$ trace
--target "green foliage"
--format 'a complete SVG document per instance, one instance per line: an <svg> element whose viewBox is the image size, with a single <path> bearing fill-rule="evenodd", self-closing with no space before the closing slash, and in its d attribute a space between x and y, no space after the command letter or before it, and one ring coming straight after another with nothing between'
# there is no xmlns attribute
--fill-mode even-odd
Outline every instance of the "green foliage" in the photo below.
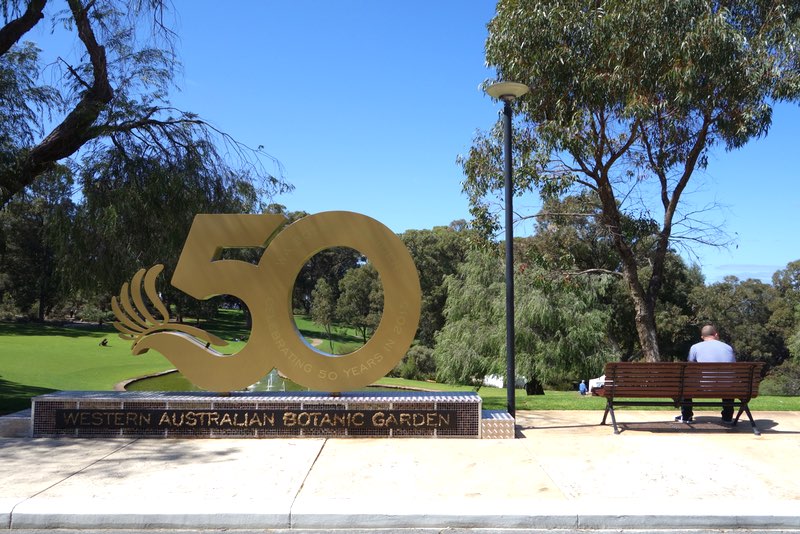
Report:
<svg viewBox="0 0 800 534"><path fill-rule="evenodd" d="M395 367L392 371L391 376L397 376L404 379L426 381L436 379L436 365L433 349L426 346L417 344L412 346L407 353Z"/></svg>
<svg viewBox="0 0 800 534"><path fill-rule="evenodd" d="M584 140L569 137L569 131L586 132L596 111L603 110L626 125L639 120L646 130L641 133L656 142L651 148L666 147L665 140L673 144L669 150L658 150L653 165L663 168L682 167L694 143L695 128L708 116L712 135L733 148L766 131L770 121L769 99L794 99L800 91L800 74L797 63L790 60L797 48L800 6L793 2L693 0L673 3L654 0L605 2L601 4L579 0L538 1L532 0L505 0L498 3L496 17L490 22L486 62L500 69L501 78L529 83L533 93L522 108L534 120L541 121L542 139L580 155L589 154ZM617 140L608 137L609 151L616 149Z"/></svg>
<svg viewBox="0 0 800 534"><path fill-rule="evenodd" d="M788 360L771 370L767 378L763 380L760 386L760 392L762 395L779 396L793 396L800 397L800 360Z"/></svg>
<svg viewBox="0 0 800 534"><path fill-rule="evenodd" d="M800 326L796 326L797 330L791 335L787 341L787 348L790 352L792 357L796 359L800 359ZM800 325L800 305L798 305L795 312L795 325Z"/></svg>
<svg viewBox="0 0 800 534"><path fill-rule="evenodd" d="M293 308L306 314L312 313L311 309L313 300L312 292L319 280L324 279L332 291L332 297L335 301L339 296L339 285L341 280L348 271L356 267L365 260L361 253L351 248L345 247L333 247L321 251L310 258L302 268L296 279L293 294ZM289 213L290 221L295 214Z"/></svg>
<svg viewBox="0 0 800 534"><path fill-rule="evenodd" d="M109 149L102 157L83 168L80 175L84 199L72 224L71 241L72 270L68 271L75 286L86 292L99 292L109 295L117 293L122 282L129 279L137 269L163 262L167 271L163 276L161 290L168 302L186 304L183 295L170 287L165 281L169 280L196 213L251 213L257 206L257 195L248 178L230 173L218 175L205 168L202 159L188 158L170 165L158 159L129 159Z"/></svg>
<svg viewBox="0 0 800 534"><path fill-rule="evenodd" d="M333 341L331 337L331 328L335 320L336 307L336 303L332 288L325 279L319 279L312 293L312 297L311 314L313 321L323 326L326 332L330 347L330 352L333 353Z"/></svg>
<svg viewBox="0 0 800 534"><path fill-rule="evenodd" d="M19 314L28 315L31 310L36 309L35 317L42 321L57 304L64 300L69 289L69 282L62 276L71 259L68 249L66 235L75 210L71 197L72 176L68 169L60 167L44 176L33 186L19 195L0 212L0 296L8 305L12 300Z"/></svg>
<svg viewBox="0 0 800 534"><path fill-rule="evenodd" d="M40 50L32 42L24 42L0 55L0 92L5 96L0 103L0 154L5 165L12 165L14 152L29 146L44 128L43 119L48 116L47 110L59 107L60 97L55 88L38 84Z"/></svg>
<svg viewBox="0 0 800 534"><path fill-rule="evenodd" d="M658 0L591 2L584 0L501 0L490 26L486 49L487 64L497 70L499 78L525 83L532 91L513 103L520 121L514 138L515 196L537 189L545 199L587 190L597 193L599 216L617 253L630 297L634 306L639 343L647 360L661 360L657 331L656 302L665 281L665 263L672 242L682 239L720 245L724 240L715 230L683 211L682 196L696 169L706 167L708 150L717 143L733 149L767 132L774 100L796 100L800 94L800 64L794 60L800 39L800 4L746 0L733 3L708 0L665 2ZM492 196L501 194L502 172L499 127L478 136L468 157L460 160L466 175L465 188L477 219L488 232L497 228L497 213L491 213ZM633 231L647 248L638 247L626 227L629 222L644 223ZM650 266L648 276L640 272L642 264Z"/></svg>
<svg viewBox="0 0 800 534"><path fill-rule="evenodd" d="M530 238L518 239L515 247L521 260L541 267L556 277L607 277L602 294L598 295L598 305L612 310L608 334L610 343L624 360L633 360L641 355L635 320L635 308L622 275L621 261L608 228L600 222L602 216L599 199L594 192L585 191L576 195L567 195L560 199L547 199L536 217L536 234ZM664 284L655 304L655 318L660 349L665 358L685 357L691 340L697 336L693 324L693 310L689 297L692 290L704 282L698 267L687 268L682 259L672 251L667 251L664 263ZM652 274L650 259L654 245L652 238L654 223L648 218L636 220L623 215L622 228L625 238L630 242L643 284Z"/></svg>
<svg viewBox="0 0 800 534"><path fill-rule="evenodd" d="M560 383L584 376L599 376L604 363L619 356L608 344L609 309L597 305L599 300L612 280L608 278L556 277L532 265L517 265L515 276L515 321L517 374L530 379L535 378L546 384ZM486 374L505 374L505 298L504 267L499 257L490 251L473 251L457 276L448 277L448 298L445 312L447 323L437 337L435 352L438 380L466 384L480 382Z"/></svg>
<svg viewBox="0 0 800 534"><path fill-rule="evenodd" d="M664 283L656 302L656 322L659 347L664 360L684 360L687 356L691 345L696 342L699 330L692 294L695 289L703 286L704 282L701 271L696 265L688 267L676 253L670 252L665 257L664 278ZM643 277L648 277L651 271L645 266L642 270ZM630 321L631 327L636 323Z"/></svg>
<svg viewBox="0 0 800 534"><path fill-rule="evenodd" d="M5 292L2 297L2 300L0 300L0 321L9 321L15 319L18 312L17 307L12 297L9 293Z"/></svg>
<svg viewBox="0 0 800 534"><path fill-rule="evenodd" d="M379 324L383 309L383 290L378 273L371 264L366 264L360 267L347 271L339 284L340 293L337 303L336 315L341 323L347 324L355 328L361 333L362 339L366 344L369 331L373 331Z"/></svg>
<svg viewBox="0 0 800 534"><path fill-rule="evenodd" d="M436 336L435 356L438 381L469 385L482 380L487 374L500 374L504 366L502 362L504 351L504 305L501 299L504 293L502 265L496 256L487 252L474 251L469 254L466 262L460 266L457 276L446 277L447 301L444 312L446 320L445 326Z"/></svg>
<svg viewBox="0 0 800 534"><path fill-rule="evenodd" d="M250 174L254 184L263 184L265 190L285 189L287 185L267 171L264 164L269 157L260 150L249 149L209 125L196 115L173 108L168 99L181 65L175 55L176 34L169 27L169 3L158 0L143 2L136 0L68 0L66 9L45 11L46 1L26 2L2 1L4 20L3 45L0 49L0 88L4 97L0 106L0 207L60 162L77 154L98 162L108 150L129 159L158 159L169 165L197 155L210 174L225 175L235 167L235 174ZM39 50L24 39L36 25L49 25L59 32L71 33L73 38L53 39L53 43L67 42L63 50L48 50L50 56L59 57L59 61L48 65L42 63Z"/></svg>
<svg viewBox="0 0 800 534"><path fill-rule="evenodd" d="M787 347L793 357L797 358L800 354L800 260L788 263L785 269L777 271L772 278L774 287L777 292L778 296L771 304L772 313L769 323L769 327L787 340Z"/></svg>
<svg viewBox="0 0 800 534"><path fill-rule="evenodd" d="M717 326L723 339L732 345L739 359L766 361L770 366L779 365L787 356L784 341L779 332L772 329L770 323L772 303L778 297L774 287L757 280L751 279L741 281L734 276L728 276L722 282L698 288L690 295L695 306L698 325L709 323Z"/></svg>
<svg viewBox="0 0 800 534"><path fill-rule="evenodd" d="M14 315L37 315L39 319L60 315L59 310L80 309L86 301L105 303L138 268L165 262L168 279L195 213L257 213L268 196L291 189L282 179L280 164L259 149L251 150L189 112L177 111L168 101L180 65L174 54L175 33L168 26L169 5L163 1L69 0L61 10L44 10L46 1L0 1L4 18L0 46L0 190L0 257L0 301L17 306ZM75 39L62 50L47 50L60 61L44 66L41 51L24 39L36 25L51 25L60 38L49 40L53 47ZM178 315L188 312L198 317L211 316L216 306L191 301L163 282L159 289L169 304L178 305ZM277 172L271 174L264 164L272 162ZM81 190L73 189L73 176Z"/></svg>
<svg viewBox="0 0 800 534"><path fill-rule="evenodd" d="M436 227L431 230L409 230L399 236L412 256L418 272L422 294L421 316L417 336L419 343L429 347L434 347L434 335L444 326L444 309L446 297L445 277L456 273L458 266L464 261L471 240L474 236L473 232L464 228L465 223L456 221L447 227Z"/></svg>
<svg viewBox="0 0 800 534"><path fill-rule="evenodd" d="M105 323L109 324L117 320L112 311L99 307L90 303L80 308L75 314L75 319L81 321L101 324Z"/></svg>

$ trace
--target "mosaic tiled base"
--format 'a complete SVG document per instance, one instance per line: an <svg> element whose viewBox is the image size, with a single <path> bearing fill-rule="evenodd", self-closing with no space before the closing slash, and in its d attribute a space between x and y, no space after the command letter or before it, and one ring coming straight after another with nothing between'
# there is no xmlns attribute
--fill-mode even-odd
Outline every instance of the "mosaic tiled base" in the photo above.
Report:
<svg viewBox="0 0 800 534"><path fill-rule="evenodd" d="M325 393L305 392L237 392L227 395L207 393L133 392L58 392L33 398L33 437L119 437L198 438L340 437L442 437L479 438L481 430L481 399L477 394L456 392L352 392L334 396Z"/></svg>
<svg viewBox="0 0 800 534"><path fill-rule="evenodd" d="M508 412L496 410L483 410L481 424L481 437L484 439L515 439L515 420Z"/></svg>

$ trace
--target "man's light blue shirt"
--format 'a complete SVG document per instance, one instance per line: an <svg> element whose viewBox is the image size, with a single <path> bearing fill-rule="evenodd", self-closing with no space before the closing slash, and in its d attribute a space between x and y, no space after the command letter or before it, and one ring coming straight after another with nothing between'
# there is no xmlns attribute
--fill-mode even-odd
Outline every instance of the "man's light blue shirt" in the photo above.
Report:
<svg viewBox="0 0 800 534"><path fill-rule="evenodd" d="M734 352L731 346L718 340L708 340L693 344L689 351L688 361L693 362L736 362Z"/></svg>

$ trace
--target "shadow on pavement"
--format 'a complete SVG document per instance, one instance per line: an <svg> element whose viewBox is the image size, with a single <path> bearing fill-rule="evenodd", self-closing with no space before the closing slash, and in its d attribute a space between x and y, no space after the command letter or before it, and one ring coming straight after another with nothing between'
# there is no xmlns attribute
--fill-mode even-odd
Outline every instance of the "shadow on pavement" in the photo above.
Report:
<svg viewBox="0 0 800 534"><path fill-rule="evenodd" d="M617 425L621 433L626 431L660 433L736 433L753 434L752 425L746 420L740 420L736 426L729 426L720 422L718 417L697 417L693 423L686 424L670 421L639 421L635 422L617 421ZM758 429L762 434L778 434L783 435L800 434L798 431L783 431L778 429L779 423L771 419L756 419L755 422ZM608 420L606 426L613 432L613 427Z"/></svg>
<svg viewBox="0 0 800 534"><path fill-rule="evenodd" d="M673 421L673 414L666 411L654 411L644 415L635 413L627 420L625 411L617 412L617 425L620 431L659 433L692 433L719 434L738 433L753 434L752 426L747 418L740 419L736 426L729 426L722 423L718 415L696 415L694 423L686 424ZM594 433L599 431L613 433L613 427L610 414L605 425L601 425L602 411L595 412L584 412L577 416L575 412L567 415L547 412L518 413L516 420L516 438L525 438L523 431L578 431ZM755 418L756 426L763 435L795 435L800 433L791 423L782 427L778 419L774 416L770 418Z"/></svg>

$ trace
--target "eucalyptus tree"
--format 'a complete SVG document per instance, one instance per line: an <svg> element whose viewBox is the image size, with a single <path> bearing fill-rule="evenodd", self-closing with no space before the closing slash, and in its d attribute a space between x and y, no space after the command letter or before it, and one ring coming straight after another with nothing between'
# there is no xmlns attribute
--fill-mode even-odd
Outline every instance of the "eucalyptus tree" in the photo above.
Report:
<svg viewBox="0 0 800 534"><path fill-rule="evenodd" d="M336 318L336 301L332 287L328 283L324 278L319 278L312 293L311 316L313 321L325 328L329 343L331 353L333 353L333 341L331 335L331 330Z"/></svg>
<svg viewBox="0 0 800 534"><path fill-rule="evenodd" d="M800 259L788 263L785 268L775 272L772 277L772 284L778 295L771 308L770 326L781 333L787 341L787 347L793 357L797 358L800 354Z"/></svg>
<svg viewBox="0 0 800 534"><path fill-rule="evenodd" d="M339 286L340 282L347 272L358 267L365 259L361 253L349 247L332 247L320 251L310 258L301 269L296 278L293 294L293 307L306 313L313 313L313 291L320 280L326 281L332 293L332 297L335 301L339 295Z"/></svg>
<svg viewBox="0 0 800 534"><path fill-rule="evenodd" d="M624 361L641 358L641 351L636 333L634 305L623 279L622 263L608 228L601 223L602 209L597 195L590 191L584 191L579 194L546 199L541 209L535 216L535 234L529 238L519 238L515 244L521 261L539 266L554 275L566 278L601 276L611 276L602 295L598 297L598 304L613 311L608 333L609 340ZM665 358L684 358L690 343L696 336L693 319L693 308L688 296L697 287L703 285L703 278L697 266L688 266L673 250L669 250L665 258L664 287L656 300L655 311L659 346ZM623 215L621 228L634 253L642 278L646 279L652 270L649 264L656 222L646 218L637 219Z"/></svg>
<svg viewBox="0 0 800 534"><path fill-rule="evenodd" d="M336 314L339 322L346 324L358 330L365 344L368 339L368 333L377 328L383 312L383 289L378 272L370 263L348 270L339 282L339 296L337 301Z"/></svg>
<svg viewBox="0 0 800 534"><path fill-rule="evenodd" d="M655 304L664 283L666 256L676 238L719 245L714 228L702 225L702 216L684 203L691 179L707 165L709 149L717 145L733 150L768 132L774 101L796 101L800 92L800 3L765 0L689 0L677 1L499 0L485 49L487 64L496 69L499 78L528 84L530 93L513 102L521 123L517 129L515 194L537 189L547 197L588 189L600 198L602 224L606 226L621 262L621 271L635 308L635 322L640 345L648 362L661 359L658 343ZM465 190L470 196L474 214L491 226L497 222L488 197L502 188L502 154L496 130L478 136L469 155L461 160L466 174ZM624 215L654 220L647 278L643 277L637 257L623 229Z"/></svg>
<svg viewBox="0 0 800 534"><path fill-rule="evenodd" d="M446 299L446 291L444 281L447 275L455 274L459 265L465 260L473 233L457 221L446 227L441 226L423 230L408 230L399 236L409 251L418 270L422 295L422 305L420 322L417 334L418 341L428 347L434 347L434 334L444 326L443 311Z"/></svg>
<svg viewBox="0 0 800 534"><path fill-rule="evenodd" d="M755 279L740 280L735 276L727 276L723 281L696 289L692 294L698 326L709 322L719 327L721 337L732 345L740 359L765 361L771 366L778 365L788 357L781 331L774 328L770 321L775 301L778 297L775 287ZM699 328L694 332L698 337Z"/></svg>
<svg viewBox="0 0 800 534"><path fill-rule="evenodd" d="M169 96L179 65L174 46L177 37L168 23L170 3L160 0L0 0L4 24L0 29L0 160L0 207L61 161L79 154L97 159L111 149L133 159L158 157L168 163L181 161L188 156L200 158L211 173L226 174L232 162L268 191L287 187L280 178L267 173L263 151L246 149L193 113L178 110L170 105ZM33 41L32 30L38 26L69 35L63 50L48 50L46 55ZM217 150L222 144L228 145L224 151ZM69 50L79 50L74 58Z"/></svg>

